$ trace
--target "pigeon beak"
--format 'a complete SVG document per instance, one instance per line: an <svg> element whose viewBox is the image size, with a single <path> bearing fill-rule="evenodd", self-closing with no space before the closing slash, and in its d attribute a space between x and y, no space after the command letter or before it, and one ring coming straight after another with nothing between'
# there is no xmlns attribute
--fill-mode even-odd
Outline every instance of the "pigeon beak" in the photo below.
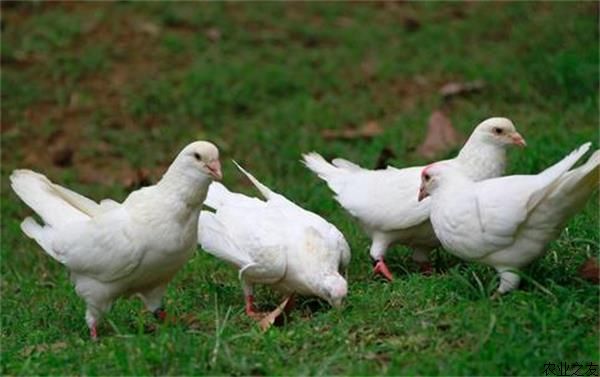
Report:
<svg viewBox="0 0 600 377"><path fill-rule="evenodd" d="M527 144L526 143L524 139L518 132L515 132L510 135L512 143L520 147L526 147Z"/></svg>
<svg viewBox="0 0 600 377"><path fill-rule="evenodd" d="M215 180L220 181L222 178L221 165L219 160L215 160L208 162L206 165L209 171L209 173Z"/></svg>
<svg viewBox="0 0 600 377"><path fill-rule="evenodd" d="M420 202L424 199L429 196L429 195L426 190L424 186L422 184L419 190L418 199L419 203Z"/></svg>

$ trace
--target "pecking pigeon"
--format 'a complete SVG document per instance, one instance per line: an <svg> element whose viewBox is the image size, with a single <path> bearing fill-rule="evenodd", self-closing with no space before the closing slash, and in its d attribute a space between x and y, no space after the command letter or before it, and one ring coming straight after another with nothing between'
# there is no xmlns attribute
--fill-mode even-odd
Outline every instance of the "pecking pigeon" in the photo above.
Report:
<svg viewBox="0 0 600 377"><path fill-rule="evenodd" d="M543 254L547 244L559 235L567 221L584 206L587 200L599 185L600 151L596 151L585 164L577 168L569 170L590 148L590 143L586 143L559 162L536 175L515 175L475 182L458 169L446 163L437 163L423 169L418 200L431 196L430 217L435 233L445 249L460 258L471 261L477 261L494 267L499 273L501 280L497 293L503 294L517 287L521 277L515 272Z"/></svg>
<svg viewBox="0 0 600 377"><path fill-rule="evenodd" d="M290 295L295 293L320 297L335 307L339 307L347 293L347 283L339 271L346 268L350 259L350 249L344 237L338 229L319 216L300 207L283 196L270 190L236 163L237 167L245 174L266 200L250 197L230 191L220 183L211 184L205 204L216 212L202 211L200 215L199 228L199 242L203 249L215 256L232 264L238 268L246 303L246 313L250 316L256 316L253 305L253 284L268 284L280 292Z"/></svg>
<svg viewBox="0 0 600 377"><path fill-rule="evenodd" d="M390 245L398 242L414 248L413 259L420 264L422 273L431 273L431 266L429 262L429 252L439 245L429 221L429 201L418 202L416 196L419 186L422 166L399 169L392 167L381 170L368 170L344 159L334 159L331 165L315 152L303 155L305 165L326 182L332 191L336 194L335 198L349 213L357 219L371 238L370 255L374 262L374 272L392 281L392 275L384 261L385 252ZM456 158L446 161L459 168L475 181L499 176L504 173L506 162L506 148L510 145L526 146L525 142L510 120L505 118L489 118L477 126Z"/></svg>
<svg viewBox="0 0 600 377"><path fill-rule="evenodd" d="M159 318L164 319L166 315L161 305L161 301L170 280L192 255L196 249L198 216L209 186L213 179L222 179L217 148L209 142L198 141L188 145L182 150L157 184L132 192L122 204L107 199L99 204L77 193L53 183L44 176L29 170L15 170L10 177L12 188L19 197L43 219L43 226L30 217L26 218L21 225L23 232L38 243L46 253L69 268L77 294L88 304L85 317L92 339L97 339L97 326L102 317L110 308L114 300L120 296L139 295L147 308Z"/></svg>

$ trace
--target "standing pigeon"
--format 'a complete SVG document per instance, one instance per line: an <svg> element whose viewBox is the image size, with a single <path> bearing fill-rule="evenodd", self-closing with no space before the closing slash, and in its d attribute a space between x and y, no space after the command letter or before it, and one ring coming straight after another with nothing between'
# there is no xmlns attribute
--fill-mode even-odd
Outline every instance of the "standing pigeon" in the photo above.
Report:
<svg viewBox="0 0 600 377"><path fill-rule="evenodd" d="M347 293L347 283L338 270L347 268L350 258L350 249L345 239L338 229L319 216L300 207L281 195L272 191L257 180L237 164L235 165L246 175L266 200L262 200L231 192L220 183L213 183L210 187L205 204L217 212L201 211L199 226L199 244L209 253L238 267L246 302L246 313L250 316L256 316L253 305L253 285L257 283L270 285L285 294L313 295L322 298L335 307L340 306Z"/></svg>
<svg viewBox="0 0 600 377"><path fill-rule="evenodd" d="M370 255L374 262L374 272L391 281L392 275L384 261L385 252L390 245L398 242L414 248L413 259L420 264L422 273L431 273L431 265L429 261L429 252L439 245L429 221L429 201L418 202L415 195L418 191L422 166L399 169L392 167L382 170L369 170L343 159L334 159L331 165L315 152L303 155L305 165L326 182L332 191L336 194L335 198L351 215L357 218L372 240ZM510 145L526 146L525 142L510 120L505 118L489 118L477 126L456 158L446 161L456 166L476 181L499 176L504 173L506 162L506 148Z"/></svg>
<svg viewBox="0 0 600 377"><path fill-rule="evenodd" d="M29 170L15 170L10 177L12 188L18 196L40 216L44 224L40 225L31 217L26 218L21 225L23 232L38 243L45 252L68 268L77 293L88 304L85 317L92 339L97 339L97 326L104 313L108 311L116 298L136 294L140 295L148 309L162 320L167 315L162 308L161 301L170 280L192 255L196 249L198 216L209 186L213 179L222 179L217 148L209 142L198 141L188 145L181 151L162 178L156 185L140 189L131 193L122 204L107 199L99 204L81 195L53 183L44 176Z"/></svg>
<svg viewBox="0 0 600 377"><path fill-rule="evenodd" d="M500 275L501 281L497 293L503 294L517 287L521 277L514 271L527 265L544 253L545 246L559 235L567 221L584 206L587 200L599 185L600 151L596 151L585 164L572 170L568 170L589 150L591 143L586 143L556 164L536 175L515 175L475 182L458 169L446 163L437 163L423 169L419 200L431 195L431 212L430 217L435 233L445 249L460 258L471 261L477 261L494 267Z"/></svg>

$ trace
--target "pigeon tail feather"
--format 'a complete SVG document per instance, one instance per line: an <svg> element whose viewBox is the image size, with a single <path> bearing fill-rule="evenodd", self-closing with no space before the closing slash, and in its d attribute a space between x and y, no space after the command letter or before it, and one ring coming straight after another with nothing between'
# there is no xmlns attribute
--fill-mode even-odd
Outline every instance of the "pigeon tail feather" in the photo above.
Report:
<svg viewBox="0 0 600 377"><path fill-rule="evenodd" d="M326 181L328 181L332 178L340 174L342 171L341 167L337 167L333 165L328 162L319 154L315 152L311 152L303 155L302 161L306 167L318 175L318 176Z"/></svg>
<svg viewBox="0 0 600 377"><path fill-rule="evenodd" d="M556 207L563 208L567 218L581 209L591 194L599 188L600 168L600 149L591 156L585 164L568 172L561 177L550 195L556 202Z"/></svg>
<svg viewBox="0 0 600 377"><path fill-rule="evenodd" d="M74 221L80 221L89 220L92 215L89 210L93 201L73 192L69 190L54 184L43 175L29 170L14 170L10 177L11 186L16 194L31 208L40 216L45 223L54 227L64 225Z"/></svg>
<svg viewBox="0 0 600 377"><path fill-rule="evenodd" d="M362 170L362 167L357 164L342 158L336 158L332 160L332 163L335 167L351 171L358 171Z"/></svg>
<svg viewBox="0 0 600 377"><path fill-rule="evenodd" d="M274 193L266 186L257 180L253 175L248 172L243 168L234 160L233 161L233 162L240 171L245 174L248 178L259 191L263 196L266 200L272 199Z"/></svg>
<svg viewBox="0 0 600 377"><path fill-rule="evenodd" d="M47 226L42 226L35 221L32 217L27 217L22 221L21 226L22 231L30 238L36 241L42 248L46 253L56 260L62 263L57 254L53 250L51 246L51 228Z"/></svg>
<svg viewBox="0 0 600 377"><path fill-rule="evenodd" d="M567 156L557 163L546 169L541 173L540 172L539 176L550 181L553 181L565 173L590 149L591 143L587 142L572 152Z"/></svg>

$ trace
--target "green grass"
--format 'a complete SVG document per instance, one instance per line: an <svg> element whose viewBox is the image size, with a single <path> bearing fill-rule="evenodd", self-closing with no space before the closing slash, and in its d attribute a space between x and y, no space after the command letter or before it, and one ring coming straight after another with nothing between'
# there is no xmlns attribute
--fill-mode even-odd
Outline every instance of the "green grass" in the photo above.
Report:
<svg viewBox="0 0 600 377"><path fill-rule="evenodd" d="M546 362L599 363L598 330L598 286L580 279L577 269L586 258L599 255L599 203L595 196L542 258L526 270L523 288L494 302L488 298L498 281L488 267L463 263L440 250L435 255L437 274L429 278L418 275L406 248L396 247L387 254L397 279L389 285L373 279L367 251L369 240L335 202L327 188L298 162L301 153L312 150L373 166L382 147L394 149L396 166L426 163L412 152L425 135L426 119L441 104L437 90L448 81L484 80L487 86L481 93L453 100L447 107L454 125L466 135L483 118L495 115L510 116L529 144L525 151L511 151L509 173L535 173L585 141L598 142L598 8L596 3L333 4L213 3L85 3L51 4L37 2L3 6L2 60L1 343L1 375L67 374L122 375L170 374L177 375L353 374L540 375ZM163 169L182 146L198 137L215 141L222 150L226 185L248 193L248 185L228 160L234 157L266 184L339 226L353 249L348 304L339 312L311 298L303 299L286 325L262 333L243 313L242 293L234 270L199 250L171 284L166 299L167 310L187 320L146 330L156 323L137 300L119 300L101 327L101 341L90 343L83 316L85 307L72 289L67 272L20 232L19 223L30 211L10 190L7 177L15 167L29 167L47 174L50 178L95 199L125 197L124 181L138 168ZM376 119L386 132L372 140L324 141L318 132L323 129L358 125ZM63 168L52 165L50 157L57 138L74 147L74 165ZM279 298L262 288L256 298L266 307L274 307Z"/></svg>

